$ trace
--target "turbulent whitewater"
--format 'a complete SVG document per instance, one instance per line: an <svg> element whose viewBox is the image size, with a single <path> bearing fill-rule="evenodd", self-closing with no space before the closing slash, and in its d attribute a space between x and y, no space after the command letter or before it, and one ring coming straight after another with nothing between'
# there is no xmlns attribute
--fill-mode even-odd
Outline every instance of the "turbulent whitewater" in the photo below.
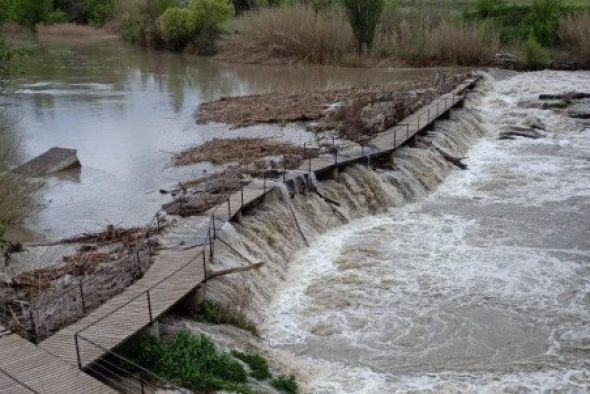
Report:
<svg viewBox="0 0 590 394"><path fill-rule="evenodd" d="M278 193L245 217L241 224L227 225L219 235L234 248L219 248L217 264L231 266L261 261L266 265L258 271L209 283L210 297L240 308L260 325L267 350L297 368L307 393L381 393L398 391L439 392L522 392L546 390L587 393L590 389L590 171L590 127L558 112L518 107L521 101L535 99L540 93L563 92L590 85L590 73L543 72L518 74L496 82L488 76L468 99L465 108L438 122L426 139L456 156L467 156L468 171L457 170L432 149L404 148L396 152L392 168L371 170L362 166L348 168L337 180L318 183L319 192L293 197ZM510 126L532 119L545 125L544 139L497 140L498 133Z"/></svg>

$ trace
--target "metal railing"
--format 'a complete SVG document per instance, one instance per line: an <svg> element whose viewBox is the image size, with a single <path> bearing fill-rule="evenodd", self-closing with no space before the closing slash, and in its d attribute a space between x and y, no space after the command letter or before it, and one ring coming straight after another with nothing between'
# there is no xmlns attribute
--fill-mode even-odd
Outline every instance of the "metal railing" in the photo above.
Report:
<svg viewBox="0 0 590 394"><path fill-rule="evenodd" d="M14 382L21 388L26 390L31 393L40 394L40 393L29 386L28 385L17 378L13 376L6 371L4 369L0 368L0 374L1 374L7 377Z"/></svg>

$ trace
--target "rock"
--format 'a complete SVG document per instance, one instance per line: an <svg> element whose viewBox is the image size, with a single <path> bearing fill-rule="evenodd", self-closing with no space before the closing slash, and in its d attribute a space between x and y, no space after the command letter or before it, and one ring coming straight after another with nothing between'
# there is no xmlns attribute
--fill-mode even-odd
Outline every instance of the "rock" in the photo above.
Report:
<svg viewBox="0 0 590 394"><path fill-rule="evenodd" d="M560 109L568 107L569 103L565 101L559 100L557 101L549 101L543 102L541 108L545 110L554 109Z"/></svg>

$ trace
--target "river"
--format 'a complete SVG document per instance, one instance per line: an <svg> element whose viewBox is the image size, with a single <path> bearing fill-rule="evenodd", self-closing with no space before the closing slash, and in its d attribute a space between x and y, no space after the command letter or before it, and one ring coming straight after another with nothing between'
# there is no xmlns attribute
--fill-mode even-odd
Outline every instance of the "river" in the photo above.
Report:
<svg viewBox="0 0 590 394"><path fill-rule="evenodd" d="M316 195L272 201L221 234L252 261L265 261L270 266L255 274L209 284L208 293L217 299L238 301L231 293L250 294L252 318L260 324L266 350L292 367L310 393L375 393L398 392L442 393L551 392L585 393L590 391L590 201L590 127L559 112L522 107L522 102L536 99L540 93L558 93L590 86L590 72L542 72L519 74L495 81L488 77L466 103L465 109L454 113L450 120L439 121L429 137L436 145L466 159L469 169L465 172L452 167L433 151L405 147L395 153L393 170L368 170L362 167L348 169L339 179L321 184L322 193L340 204L338 211ZM527 119L545 124L544 139L497 140L500 132ZM231 250L219 258L220 262L231 260ZM300 224L292 224L295 214Z"/></svg>
<svg viewBox="0 0 590 394"><path fill-rule="evenodd" d="M20 162L28 160L54 146L77 149L82 166L81 171L73 171L49 178L40 198L46 207L26 223L22 239L54 239L94 230L112 224L129 226L146 224L169 197L158 194L160 189L216 169L208 164L176 168L170 164L173 153L215 137L246 136L273 136L302 144L310 135L298 127L254 127L243 130L231 130L225 125L196 125L194 115L200 103L228 96L278 91L285 92L313 89L369 86L394 80L407 80L433 77L433 71L412 69L368 70L327 67L300 67L245 65L223 63L204 58L146 51L111 40L81 43L77 41L51 40L28 42L33 55L11 96L1 98L1 103L10 105L20 116Z"/></svg>

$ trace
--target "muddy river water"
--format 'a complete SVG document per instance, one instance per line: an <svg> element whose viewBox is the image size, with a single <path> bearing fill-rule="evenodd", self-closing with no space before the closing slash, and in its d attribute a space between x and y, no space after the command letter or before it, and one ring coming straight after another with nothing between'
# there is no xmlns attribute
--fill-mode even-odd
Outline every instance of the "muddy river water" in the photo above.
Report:
<svg viewBox="0 0 590 394"><path fill-rule="evenodd" d="M171 153L211 138L238 135L261 136L277 136L302 143L310 136L295 128L254 127L244 131L233 131L222 125L195 125L194 114L200 103L226 96L279 91L364 86L395 80L431 78L432 70L361 70L326 67L281 67L219 63L208 59L145 51L127 46L115 41L104 41L91 44L60 42L31 43L33 58L22 79L15 85L16 93L11 97L1 99L4 104L10 104L21 117L19 133L21 137L20 156L23 162L55 146L77 149L83 169L48 179L46 188L41 197L47 206L26 224L29 237L51 239L93 230L110 223L123 225L146 224L167 198L158 193L159 189L214 169L207 165L177 168L170 165Z"/></svg>

